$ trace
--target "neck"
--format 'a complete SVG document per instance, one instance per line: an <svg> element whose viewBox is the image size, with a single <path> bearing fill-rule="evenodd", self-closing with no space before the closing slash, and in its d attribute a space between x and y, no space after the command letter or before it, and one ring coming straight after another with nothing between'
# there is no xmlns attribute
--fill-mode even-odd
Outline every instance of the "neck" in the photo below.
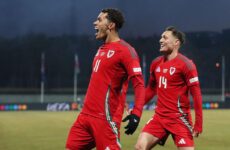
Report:
<svg viewBox="0 0 230 150"><path fill-rule="evenodd" d="M114 42L121 40L120 39L118 32L110 32L107 36L105 40L105 43Z"/></svg>
<svg viewBox="0 0 230 150"><path fill-rule="evenodd" d="M178 54L178 50L174 50L169 54L165 55L166 60L169 61L175 58Z"/></svg>

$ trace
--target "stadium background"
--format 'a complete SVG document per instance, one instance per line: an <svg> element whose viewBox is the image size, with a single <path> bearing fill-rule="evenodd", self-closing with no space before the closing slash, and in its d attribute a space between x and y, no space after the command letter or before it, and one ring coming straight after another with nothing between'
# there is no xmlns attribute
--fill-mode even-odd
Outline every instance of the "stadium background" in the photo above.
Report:
<svg viewBox="0 0 230 150"><path fill-rule="evenodd" d="M101 0L96 1L84 0L68 0L64 2L60 0L33 1L29 0L1 0L0 5L0 117L0 136L1 145L0 149L11 149L3 133L10 131L11 135L17 135L24 134L19 131L10 130L10 125L8 126L7 118L11 119L8 124L19 125L20 121L29 114L44 118L48 117L54 120L48 112L42 117L43 113L38 110L55 111L80 110L90 78L92 60L101 42L95 40L93 27L92 23L95 19L102 8L109 7L116 7L122 10L126 17L126 23L121 32L122 37L132 45L138 52L145 77L147 83L149 66L152 60L159 55L159 40L161 32L169 25L174 25L186 33L187 39L186 44L182 47L181 52L193 60L197 66L203 97L203 109L223 109L230 108L230 72L229 67L230 61L229 57L230 53L229 49L230 45L230 22L228 18L230 14L230 3L228 0L214 1L207 0L194 2L176 0L172 2L159 0L141 2L137 0L112 0L108 2ZM208 129L212 130L216 124L211 119L222 119L224 126L222 130L222 135L216 130L212 136L204 136L202 140L208 145L212 145L214 140L218 138L222 140L228 139L230 135L226 128L230 124L228 120L221 114L222 110L211 110L215 112L205 111L205 118L209 124ZM132 107L133 95L132 87L129 88L127 99L128 104ZM76 116L72 115L79 112L68 112L69 122L63 126L70 126ZM34 122L39 121L30 116L27 121L22 121L21 124L30 124ZM21 149L41 149L38 147L33 147L34 142L26 148L19 144ZM155 105L156 98L145 108L152 110ZM77 83L76 98L74 96L74 80L77 79ZM44 95L41 95L41 84L44 83ZM11 116L19 116L18 124L11 121L17 119ZM9 136L12 141L16 138L23 139L23 137ZM53 115L63 117L67 116L59 113ZM65 128L61 131L65 134L69 131ZM35 113L26 110L37 110ZM228 114L228 110L224 110L224 114ZM136 140L137 135L135 135L132 142ZM221 146L230 146L226 143ZM44 128L49 128L48 123ZM77 54L78 60L74 59ZM220 146L221 142L215 144ZM48 119L39 122L50 120Z"/></svg>
<svg viewBox="0 0 230 150"><path fill-rule="evenodd" d="M93 36L87 35L73 35L51 36L47 35L44 33L35 33L22 36L10 38L0 38L0 48L1 52L0 59L1 63L0 64L1 71L0 78L0 103L27 103L40 102L41 82L44 82L44 102L70 102L74 101L73 93L74 87L74 75L76 79L75 69L79 69L79 73L77 75L77 93L80 100L82 100L90 78L92 60L97 48L102 43L96 41ZM223 103L224 101L222 95L228 101L230 93L229 66L229 61L230 50L229 52L230 29L223 29L221 32L207 31L186 32L187 38L186 45L182 48L181 52L190 58L196 63L202 90L204 102L212 102L214 101ZM139 36L130 37L128 36L124 38L135 47L140 57L141 65L144 66L143 71L145 75L145 79L147 82L149 66L154 57L160 56L158 51L160 35L153 32L153 36L143 37ZM45 59L43 63L40 55L45 54ZM76 62L74 58L77 53L78 57L78 62ZM131 87L128 94L132 95L133 92ZM225 64L222 63L222 58L224 58ZM129 97L127 101L133 101ZM224 94L222 91L224 85ZM223 64L224 66L224 75L223 72Z"/></svg>

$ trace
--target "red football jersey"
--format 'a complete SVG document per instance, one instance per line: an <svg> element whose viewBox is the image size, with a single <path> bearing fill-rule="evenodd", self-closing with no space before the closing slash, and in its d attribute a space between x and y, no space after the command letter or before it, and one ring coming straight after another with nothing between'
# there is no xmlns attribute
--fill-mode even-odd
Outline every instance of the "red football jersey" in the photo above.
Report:
<svg viewBox="0 0 230 150"><path fill-rule="evenodd" d="M88 114L93 116L98 117L105 119L106 118L114 121L121 122L122 116L124 111L125 101L128 86L128 82L131 77L137 75L142 75L139 59L134 48L124 41L122 40L116 42L112 42L103 44L98 50L94 58L91 77L84 103L82 113ZM144 104L144 98L139 100L143 102L140 104L136 103L135 109L139 109L137 111L141 112ZM144 91L144 84L143 86L143 93Z"/></svg>
<svg viewBox="0 0 230 150"><path fill-rule="evenodd" d="M155 112L162 116L169 117L176 117L180 116L185 113L190 113L189 87L195 85L199 85L197 70L193 62L186 57L179 53L175 58L169 61L165 61L165 59L162 55L154 60L151 65L150 72L151 73L149 82L151 86L157 89L157 97L158 95L156 110L155 108Z"/></svg>

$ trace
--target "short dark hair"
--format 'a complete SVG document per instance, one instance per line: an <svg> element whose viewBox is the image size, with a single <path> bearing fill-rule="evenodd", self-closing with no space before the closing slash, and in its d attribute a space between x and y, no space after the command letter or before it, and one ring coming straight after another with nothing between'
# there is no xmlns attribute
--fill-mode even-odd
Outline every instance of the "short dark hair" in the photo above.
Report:
<svg viewBox="0 0 230 150"><path fill-rule="evenodd" d="M185 34L177 29L173 26L170 26L165 29L167 31L171 31L173 36L177 38L177 40L178 38L182 46L185 42Z"/></svg>
<svg viewBox="0 0 230 150"><path fill-rule="evenodd" d="M102 10L101 12L109 14L107 16L107 18L108 20L114 23L115 23L115 27L117 31L122 28L122 27L124 23L124 19L123 15L120 10L113 8L105 8L107 9L102 9Z"/></svg>

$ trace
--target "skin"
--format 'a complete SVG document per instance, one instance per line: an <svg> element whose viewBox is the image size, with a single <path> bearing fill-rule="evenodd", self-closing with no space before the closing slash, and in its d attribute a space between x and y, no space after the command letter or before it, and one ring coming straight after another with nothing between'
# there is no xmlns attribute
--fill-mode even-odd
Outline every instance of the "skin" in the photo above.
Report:
<svg viewBox="0 0 230 150"><path fill-rule="evenodd" d="M166 31L162 33L161 38L159 41L160 45L160 50L159 50L165 57L165 61L168 61L174 59L178 54L181 43L175 36L173 36L171 31ZM144 132L142 132L139 136L136 144L135 147L136 150L149 150L153 148L158 142L159 140L160 139L148 133ZM179 147L176 149L181 150L194 150L194 147ZM198 137L199 135L200 134L196 131L193 131L193 135L194 137Z"/></svg>
<svg viewBox="0 0 230 150"><path fill-rule="evenodd" d="M105 41L105 43L111 42L115 42L120 40L118 33L115 28L115 23L112 22L108 20L106 16L107 16L107 13L105 13L101 12L98 16L96 20L93 24L95 28L95 29L97 32L95 33L95 37L97 40L101 40Z"/></svg>
<svg viewBox="0 0 230 150"><path fill-rule="evenodd" d="M180 46L180 41L172 35L171 31L165 31L161 36L161 38L159 42L160 42L160 52L164 55L167 60L170 60L176 57L178 53Z"/></svg>

